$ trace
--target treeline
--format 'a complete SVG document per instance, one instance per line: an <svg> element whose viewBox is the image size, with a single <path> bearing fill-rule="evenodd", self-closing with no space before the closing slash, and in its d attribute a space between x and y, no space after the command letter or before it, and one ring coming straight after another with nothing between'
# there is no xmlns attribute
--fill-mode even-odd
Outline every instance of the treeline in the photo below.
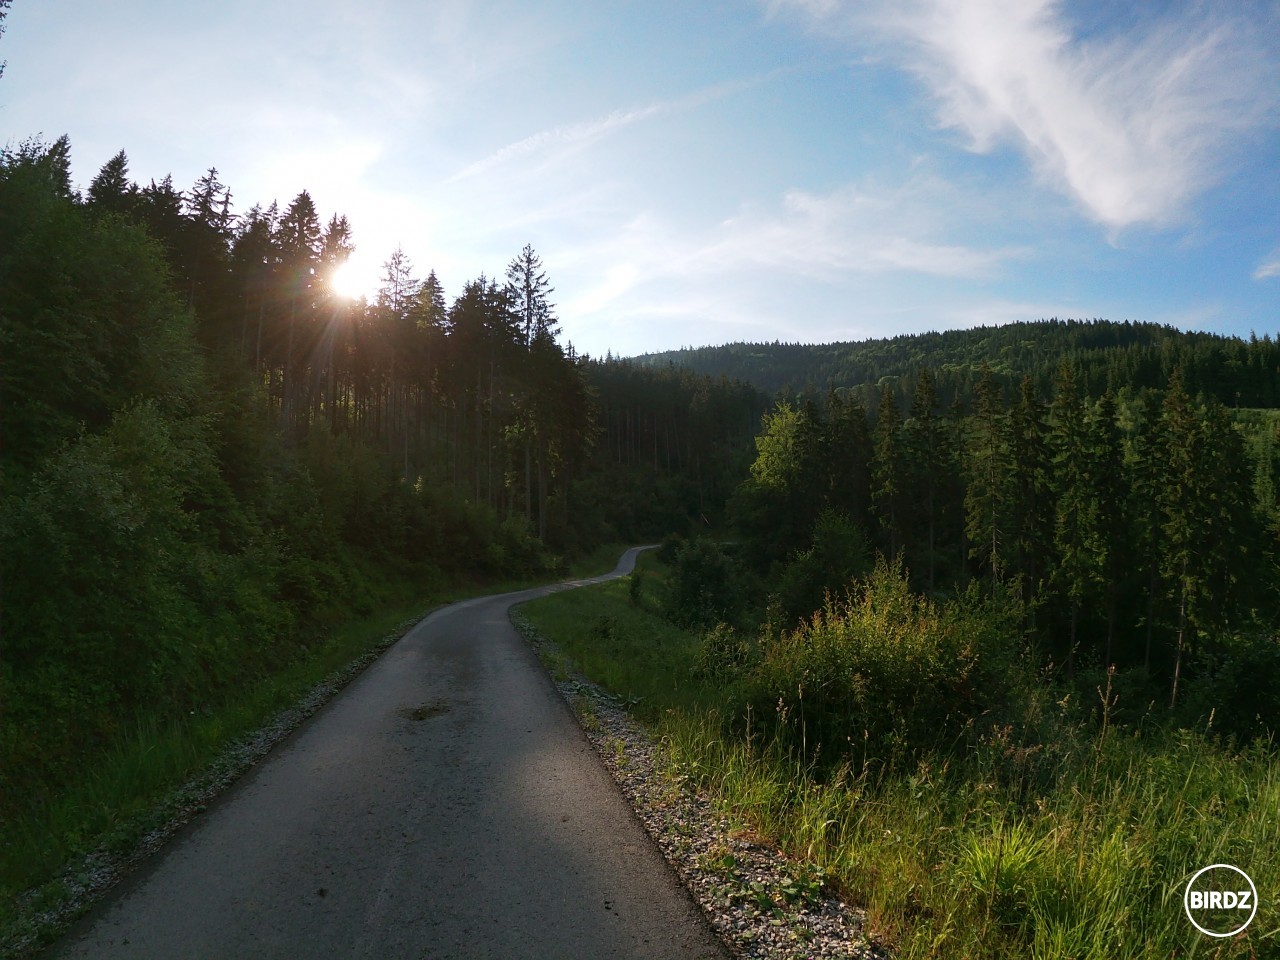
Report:
<svg viewBox="0 0 1280 960"><path fill-rule="evenodd" d="M282 210L273 204L238 215L213 168L185 192L164 181L133 184L123 152L107 163L82 195L71 184L69 142L29 141L0 154L0 403L3 413L0 507L0 808L37 802L145 712L164 719L204 709L225 693L306 655L331 623L424 590L430 580L550 575L564 556L612 539L650 537L721 515L732 470L743 470L763 401L753 389L679 371L638 371L623 363L594 361L560 345L549 279L531 246L514 256L502 281L480 275L449 302L433 272L420 279L403 251L392 253L374 303L337 296L331 280L354 247L346 217L322 218L306 190Z"/></svg>
<svg viewBox="0 0 1280 960"><path fill-rule="evenodd" d="M1280 407L1280 344L1269 334L1242 339L1201 332L1186 332L1158 324L1057 318L1038 322L909 335L860 342L827 344L741 343L669 351L637 358L637 362L653 365L673 363L696 372L745 380L772 394L790 388L793 393L820 395L830 388L851 390L869 407L877 401L879 389L887 383L895 388L900 404L908 403L918 369L931 368L942 406L971 397L986 364L996 382L1006 390L1015 390L1025 375L1043 396L1051 392L1062 358L1071 360L1080 391L1091 400L1126 387L1132 390L1162 389L1177 368L1188 391L1205 394L1230 407Z"/></svg>
<svg viewBox="0 0 1280 960"><path fill-rule="evenodd" d="M1071 360L1063 360L1051 396L1042 398L1029 376L1010 397L984 368L971 409L941 409L931 372L922 369L905 410L887 385L874 412L834 391L823 402L782 402L765 419L755 462L730 506L747 578L724 575L721 560L689 557L693 595L684 604L687 622L764 622L765 633L789 630L870 571L877 554L900 562L913 590L940 598L967 589L1015 602L1023 612L1019 629L1061 676L1118 669L1137 684L1162 683L1165 703L1178 704L1187 674L1215 675L1228 695L1218 709L1252 732L1258 716L1273 726L1280 718L1280 648L1275 641L1280 533L1280 417L1255 423L1247 436L1218 399L1189 392L1177 369L1163 390L1086 399ZM768 608L749 613L751 596L769 596Z"/></svg>

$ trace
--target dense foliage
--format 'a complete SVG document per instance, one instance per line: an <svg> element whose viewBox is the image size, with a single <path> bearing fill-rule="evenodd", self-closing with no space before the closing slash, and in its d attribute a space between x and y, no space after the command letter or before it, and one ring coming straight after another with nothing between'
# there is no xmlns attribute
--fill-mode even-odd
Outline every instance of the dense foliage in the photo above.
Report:
<svg viewBox="0 0 1280 960"><path fill-rule="evenodd" d="M1071 360L1062 361L1049 403L1026 376L1015 398L1007 399L988 369L982 369L971 412L939 410L932 374L922 369L904 419L891 390L884 390L874 422L858 403L830 393L826 403L782 401L765 420L756 460L732 503L741 552L763 586L748 593L773 597L773 609L756 618L789 626L821 607L822 590L842 591L853 574L867 570L866 545L902 562L913 589L941 595L979 583L987 596L1008 593L1023 606L1022 632L1041 658L1070 676L1117 667L1165 684L1169 705L1178 704L1180 681L1189 670L1205 681L1245 659L1259 669L1274 660L1280 505L1275 496L1280 419L1265 409L1239 421L1212 396L1190 396L1177 369L1163 389L1084 398ZM1280 719L1271 698L1230 697L1216 705L1219 721L1244 736L1275 728ZM797 570L811 586L808 596L797 601ZM843 529L844 546L834 549L835 531ZM813 565L814 551L825 551L826 562Z"/></svg>
<svg viewBox="0 0 1280 960"><path fill-rule="evenodd" d="M226 694L305 656L329 625L436 580L546 575L565 557L605 540L646 536L716 520L747 456L762 400L752 388L682 372L639 370L616 360L594 361L560 345L549 280L531 246L514 256L501 283L481 274L449 304L433 272L419 280L402 250L392 253L375 303L338 296L331 281L354 247L349 223L336 214L324 223L306 190L281 211L275 204L233 214L230 190L211 169L185 192L166 179L140 187L130 181L124 152L109 160L81 196L70 182L70 146L65 136L51 144L29 141L0 155L0 398L4 431L0 509L0 571L4 584L0 671L0 809L14 811L41 801L145 714L172 718L207 709Z"/></svg>
<svg viewBox="0 0 1280 960"><path fill-rule="evenodd" d="M893 387L901 404L909 396L920 368L933 370L942 407L971 394L986 364L1000 387L1013 390L1025 375L1042 395L1050 389L1062 359L1069 359L1076 370L1082 392L1093 399L1126 386L1136 390L1163 388L1175 368L1182 368L1185 387L1193 393L1203 393L1229 406L1280 407L1280 342L1270 333L1245 339L1202 332L1188 332L1152 323L1053 318L1049 320L908 335L876 340L825 344L741 343L676 350L637 357L637 362L657 366L672 364L700 373L742 379L772 394L787 389L811 395L832 388L851 390L870 407L884 384Z"/></svg>

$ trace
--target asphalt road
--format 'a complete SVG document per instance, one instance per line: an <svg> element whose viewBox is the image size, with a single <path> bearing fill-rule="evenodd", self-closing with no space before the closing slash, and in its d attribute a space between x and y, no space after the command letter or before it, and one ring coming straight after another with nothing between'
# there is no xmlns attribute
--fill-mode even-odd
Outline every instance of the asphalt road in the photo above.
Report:
<svg viewBox="0 0 1280 960"><path fill-rule="evenodd" d="M540 588L452 604L427 617L78 925L50 954L59 958L476 958L727 958L727 953L639 824L536 658L508 621L508 607L557 588ZM575 586L629 573L637 551L630 550L611 574Z"/></svg>

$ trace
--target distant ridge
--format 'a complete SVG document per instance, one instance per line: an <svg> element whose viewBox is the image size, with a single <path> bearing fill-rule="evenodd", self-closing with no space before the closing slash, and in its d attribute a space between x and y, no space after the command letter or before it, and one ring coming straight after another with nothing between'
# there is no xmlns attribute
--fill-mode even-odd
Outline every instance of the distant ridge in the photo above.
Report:
<svg viewBox="0 0 1280 960"><path fill-rule="evenodd" d="M1180 366L1189 389L1214 395L1230 406L1275 407L1280 404L1280 343L1269 333L1247 339L1204 332L1187 332L1165 325L1127 321L1055 319L828 344L756 343L736 342L720 346L690 348L640 355L630 361L643 366L677 365L697 373L745 381L766 392L824 393L832 388L864 393L887 382L904 390L924 366L938 376L940 397L947 403L958 394L966 397L984 362L1007 385L1029 376L1046 391L1064 358L1077 367L1078 381L1089 394L1098 396L1108 388L1136 390L1163 387L1173 369Z"/></svg>

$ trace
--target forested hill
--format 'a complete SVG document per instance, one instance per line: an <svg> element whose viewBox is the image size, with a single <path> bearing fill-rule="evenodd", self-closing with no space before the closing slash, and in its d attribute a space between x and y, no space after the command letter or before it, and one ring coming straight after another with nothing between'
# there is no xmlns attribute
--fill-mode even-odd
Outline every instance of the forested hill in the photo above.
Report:
<svg viewBox="0 0 1280 960"><path fill-rule="evenodd" d="M857 388L902 382L904 391L921 367L933 370L941 402L950 403L957 393L969 396L985 362L997 380L1011 386L1028 374L1042 393L1047 393L1063 359L1069 359L1077 370L1081 388L1087 395L1098 397L1108 388L1163 388L1174 368L1181 367L1188 389L1210 395L1230 406L1280 407L1280 343L1269 333L1246 340L1148 323L1051 319L1042 321L827 344L737 343L648 354L635 358L635 363L656 366L672 364L698 373L744 380L771 394L789 387L800 393L824 392L829 388Z"/></svg>

